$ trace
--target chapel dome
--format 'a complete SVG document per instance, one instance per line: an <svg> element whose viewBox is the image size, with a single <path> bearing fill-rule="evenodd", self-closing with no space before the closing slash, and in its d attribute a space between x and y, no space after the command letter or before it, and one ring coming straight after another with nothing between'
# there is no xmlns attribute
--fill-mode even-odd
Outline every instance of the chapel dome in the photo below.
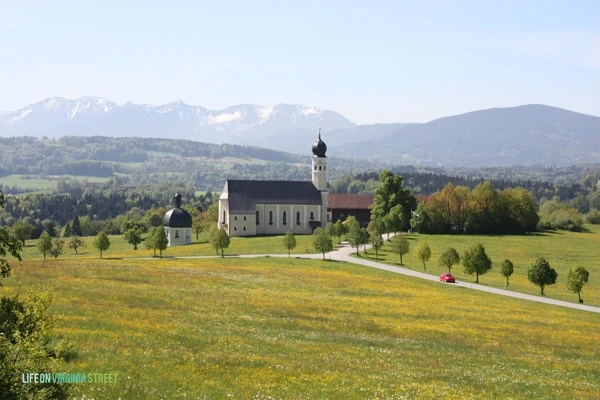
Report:
<svg viewBox="0 0 600 400"><path fill-rule="evenodd" d="M180 208L181 200L182 196L179 192L174 196L175 204L175 208L171 209L165 213L163 220L163 226L167 227L184 228L192 228L192 218L190 214L186 211Z"/></svg>
<svg viewBox="0 0 600 400"><path fill-rule="evenodd" d="M322 141L320 133L319 134L318 140L313 143L312 147L312 151L314 155L321 158L326 157L327 146L326 146L325 142Z"/></svg>

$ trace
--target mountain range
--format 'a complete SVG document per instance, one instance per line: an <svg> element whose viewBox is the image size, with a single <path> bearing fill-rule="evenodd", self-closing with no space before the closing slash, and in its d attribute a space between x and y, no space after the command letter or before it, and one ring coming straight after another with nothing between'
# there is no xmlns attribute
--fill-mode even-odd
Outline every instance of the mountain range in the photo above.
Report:
<svg viewBox="0 0 600 400"><path fill-rule="evenodd" d="M0 113L0 137L28 136L56 138L68 135L85 136L138 137L184 139L218 144L223 143L258 146L305 155L320 128L329 148L328 155L351 158L363 158L397 164L411 164L472 167L518 165L563 165L600 162L600 118L544 105L531 105L483 110L442 118L424 124L410 123L357 125L337 112L299 105L279 104L271 107L247 104L231 106L222 110L212 110L179 102L157 105L126 103L121 106L109 100L95 97L88 97L72 100L55 97L47 99L14 111Z"/></svg>

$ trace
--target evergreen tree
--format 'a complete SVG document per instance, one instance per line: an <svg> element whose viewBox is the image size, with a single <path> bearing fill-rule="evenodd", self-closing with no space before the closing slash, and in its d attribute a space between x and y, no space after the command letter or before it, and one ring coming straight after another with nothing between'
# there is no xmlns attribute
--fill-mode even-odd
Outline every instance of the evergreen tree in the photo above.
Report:
<svg viewBox="0 0 600 400"><path fill-rule="evenodd" d="M79 218L78 216L75 216L72 223L72 234L75 236L83 237L83 233Z"/></svg>

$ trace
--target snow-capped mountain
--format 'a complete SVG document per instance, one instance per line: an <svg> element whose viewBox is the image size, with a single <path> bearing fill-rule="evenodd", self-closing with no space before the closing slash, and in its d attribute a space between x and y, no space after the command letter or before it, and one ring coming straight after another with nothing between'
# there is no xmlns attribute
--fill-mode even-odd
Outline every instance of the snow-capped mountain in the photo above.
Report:
<svg viewBox="0 0 600 400"><path fill-rule="evenodd" d="M67 135L88 136L92 135L119 136L162 137L220 143L247 144L259 144L266 138L288 135L298 135L314 137L320 126L324 132L341 129L354 128L356 125L341 115L332 111L298 105L279 104L271 107L248 104L237 105L221 110L213 110L198 106L189 105L181 101L160 105L126 103L121 106L109 100L93 97L86 97L73 100L53 97L12 112L0 113L0 136L18 136L22 135L56 137Z"/></svg>

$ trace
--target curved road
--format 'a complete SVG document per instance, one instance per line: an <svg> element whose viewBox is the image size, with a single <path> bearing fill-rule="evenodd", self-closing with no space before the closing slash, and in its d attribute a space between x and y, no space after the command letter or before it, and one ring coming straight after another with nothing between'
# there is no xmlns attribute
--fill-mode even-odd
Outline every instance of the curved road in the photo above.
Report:
<svg viewBox="0 0 600 400"><path fill-rule="evenodd" d="M346 262L356 264L423 279L434 281L440 281L437 276L432 275L408 269L350 256L356 250L345 244L326 254L326 258L333 260ZM494 288L474 283L457 282L452 285L515 298L543 303L586 311L600 313L600 307L589 306L582 304L574 303L538 296L521 293L503 289ZM254 255L248 255L224 256L231 258L238 257L242 258L273 257L282 257L287 258L288 254L258 254ZM295 254L294 257L298 258L319 259L323 258L322 254ZM217 256L189 256L187 257L174 257L177 258L214 258Z"/></svg>

